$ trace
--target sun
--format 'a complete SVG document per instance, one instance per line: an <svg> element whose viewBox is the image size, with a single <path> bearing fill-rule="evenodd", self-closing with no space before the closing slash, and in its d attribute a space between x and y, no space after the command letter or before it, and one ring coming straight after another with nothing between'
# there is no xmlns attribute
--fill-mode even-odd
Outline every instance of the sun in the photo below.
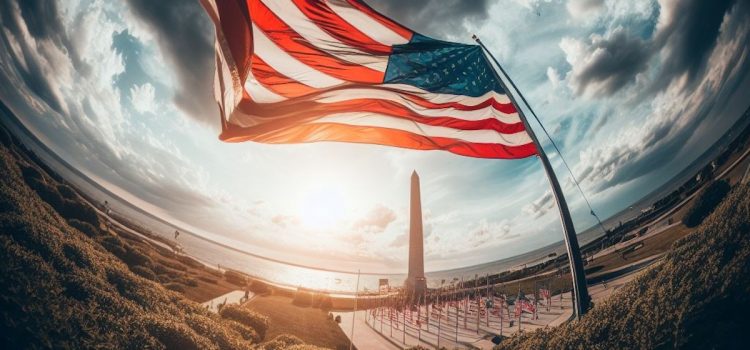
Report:
<svg viewBox="0 0 750 350"><path fill-rule="evenodd" d="M347 213L347 201L345 196L340 187L329 184L321 184L310 188L302 195L299 207L299 216L303 225L311 229L321 230L332 229L345 220Z"/></svg>

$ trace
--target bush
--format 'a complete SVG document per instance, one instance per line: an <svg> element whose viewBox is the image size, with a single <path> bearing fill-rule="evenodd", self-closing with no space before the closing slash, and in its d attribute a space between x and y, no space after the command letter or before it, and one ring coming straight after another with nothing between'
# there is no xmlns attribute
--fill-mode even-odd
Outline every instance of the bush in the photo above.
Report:
<svg viewBox="0 0 750 350"><path fill-rule="evenodd" d="M249 287L249 290L255 294L260 295L267 295L271 293L271 290L269 286L265 282L258 280L252 280Z"/></svg>
<svg viewBox="0 0 750 350"><path fill-rule="evenodd" d="M68 224L83 233L92 238L98 236L101 232L100 230L89 223L75 219L69 219Z"/></svg>
<svg viewBox="0 0 750 350"><path fill-rule="evenodd" d="M731 188L728 182L723 180L713 182L704 189L697 197L692 207L687 212L683 218L683 223L688 227L695 227L702 223L705 218L713 212L713 211L726 196L729 192Z"/></svg>
<svg viewBox="0 0 750 350"><path fill-rule="evenodd" d="M325 294L321 299L321 301L319 307L322 310L327 311L332 309L333 307L332 299L329 295Z"/></svg>
<svg viewBox="0 0 750 350"><path fill-rule="evenodd" d="M163 265L175 270L183 271L183 272L187 271L187 267L182 264L181 263L166 259L159 259L158 261L159 265Z"/></svg>
<svg viewBox="0 0 750 350"><path fill-rule="evenodd" d="M244 308L238 305L226 305L220 310L219 314L225 319L234 320L251 328L256 331L262 340L265 336L268 327L268 318L252 311Z"/></svg>
<svg viewBox="0 0 750 350"><path fill-rule="evenodd" d="M197 287L199 285L198 284L197 280L191 277L187 276L182 276L175 281L183 284L187 286L193 287Z"/></svg>
<svg viewBox="0 0 750 350"><path fill-rule="evenodd" d="M170 290L181 293L185 293L187 287L182 284L175 282L171 282L169 283L164 284L164 287Z"/></svg>
<svg viewBox="0 0 750 350"><path fill-rule="evenodd" d="M260 342L262 339L258 333L252 328L236 321L232 320L225 320L226 324L241 336L243 339L252 341L254 343Z"/></svg>
<svg viewBox="0 0 750 350"><path fill-rule="evenodd" d="M291 335L286 334L282 334L277 336L272 340L261 345L256 349L263 350L284 350L296 345L300 345L303 344L303 341L296 337Z"/></svg>
<svg viewBox="0 0 750 350"><path fill-rule="evenodd" d="M313 295L310 291L300 288L298 288L293 298L292 303L297 306L304 307L308 307L312 306L313 302Z"/></svg>
<svg viewBox="0 0 750 350"><path fill-rule="evenodd" d="M230 327L217 327L217 321L206 316L192 315L186 319L187 324L199 335L205 337L217 344L220 349L248 349L254 339L250 338L245 338L243 334L229 324L226 325ZM232 331L241 335L239 339L232 334ZM234 321L224 321L225 323Z"/></svg>
<svg viewBox="0 0 750 350"><path fill-rule="evenodd" d="M63 198L71 200L77 199L77 193L69 186L64 184L60 184L56 187L58 192Z"/></svg>
<svg viewBox="0 0 750 350"><path fill-rule="evenodd" d="M247 281L246 277L242 274L231 270L228 270L224 272L225 279L229 282L239 286L245 286L247 282Z"/></svg>
<svg viewBox="0 0 750 350"><path fill-rule="evenodd" d="M133 266L140 265L149 267L153 265L153 262L149 256L143 253L138 249L128 245L123 248L125 248L125 254L119 257L129 266Z"/></svg>
<svg viewBox="0 0 750 350"><path fill-rule="evenodd" d="M153 281L158 281L156 274L150 269L147 267L139 265L134 266L130 267L130 270L134 273L140 276Z"/></svg>
<svg viewBox="0 0 750 350"><path fill-rule="evenodd" d="M177 254L176 259L186 265L193 268L202 268L204 265L200 262L186 255L178 255Z"/></svg>
<svg viewBox="0 0 750 350"><path fill-rule="evenodd" d="M95 210L87 204L81 202L77 200L63 199L62 200L61 204L55 208L61 216L70 219L77 219L81 221L87 222L96 227L100 226L100 222Z"/></svg>
<svg viewBox="0 0 750 350"><path fill-rule="evenodd" d="M91 257L88 255L78 247L74 245L66 242L63 246L63 253L68 260L72 262L77 266L81 268L87 268L92 266L93 264Z"/></svg>
<svg viewBox="0 0 750 350"><path fill-rule="evenodd" d="M205 282L210 284L214 284L218 283L218 280L214 278L207 276L201 275L197 278Z"/></svg>
<svg viewBox="0 0 750 350"><path fill-rule="evenodd" d="M177 349L194 350L213 348L206 339L199 336L190 328L184 324L173 321L175 320L151 318L146 324L146 330L168 349Z"/></svg>

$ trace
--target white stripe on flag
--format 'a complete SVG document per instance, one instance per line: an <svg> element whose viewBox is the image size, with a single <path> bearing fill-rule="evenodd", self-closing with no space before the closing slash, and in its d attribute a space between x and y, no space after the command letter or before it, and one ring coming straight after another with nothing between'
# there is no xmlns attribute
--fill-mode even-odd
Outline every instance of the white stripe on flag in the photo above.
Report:
<svg viewBox="0 0 750 350"><path fill-rule="evenodd" d="M361 31L370 38L383 44L388 46L406 44L409 40L401 36L368 15L354 8L344 0L330 0L326 3L331 9L343 19Z"/></svg>
<svg viewBox="0 0 750 350"><path fill-rule="evenodd" d="M252 72L253 71L249 69L247 78L244 87L250 96L252 100L258 103L273 103L283 101L287 99L269 90L264 86L257 81Z"/></svg>
<svg viewBox="0 0 750 350"><path fill-rule="evenodd" d="M469 111L460 110L453 108L425 108L405 98L398 93L389 90L379 89L355 88L324 92L320 97L315 99L319 102L330 103L341 102L354 99L377 99L391 101L399 104L421 115L428 117L449 117L472 121L494 118L506 124L515 124L521 122L518 113L506 114L497 110L490 105L480 109ZM452 99L452 95L425 93L418 96L422 98L434 103L438 100ZM462 102L461 96L456 96L457 102Z"/></svg>
<svg viewBox="0 0 750 350"><path fill-rule="evenodd" d="M312 19L308 18L296 5L286 2L282 3L272 0L261 0L265 5L277 16L293 30L314 46L321 50L326 52L339 59L364 66L381 72L385 72L388 62L388 56L367 54L334 38L317 26Z"/></svg>
<svg viewBox="0 0 750 350"><path fill-rule="evenodd" d="M481 96L475 97L463 95L443 94L434 93L429 99L435 103L450 103L455 102L470 106L478 105L491 97L501 104L510 104L511 102L507 95L498 93L494 91L490 91ZM381 86L389 89L406 91L421 94L433 94L415 86L404 84L382 84Z"/></svg>
<svg viewBox="0 0 750 350"><path fill-rule="evenodd" d="M267 37L265 33L261 30L253 23L253 31L254 49L256 54L271 67L282 75L311 87L321 89L341 85L344 81L330 76L324 73L310 67L296 59L280 48Z"/></svg>
<svg viewBox="0 0 750 350"><path fill-rule="evenodd" d="M512 134L503 134L493 130L463 130L445 127L428 125L415 122L410 120L373 113L356 112L352 113L333 114L316 120L310 123L337 123L341 124L384 128L400 130L428 137L441 137L461 140L472 143L481 143L500 144L508 146L520 146L528 144L532 142L528 134L524 131Z"/></svg>

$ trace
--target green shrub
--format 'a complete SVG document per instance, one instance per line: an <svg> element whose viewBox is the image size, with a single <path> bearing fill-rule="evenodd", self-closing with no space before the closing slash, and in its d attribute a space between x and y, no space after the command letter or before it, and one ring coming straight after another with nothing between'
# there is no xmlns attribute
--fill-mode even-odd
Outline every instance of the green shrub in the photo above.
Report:
<svg viewBox="0 0 750 350"><path fill-rule="evenodd" d="M96 227L100 226L100 222L95 210L90 206L78 200L62 199L61 205L54 207L58 212L62 216L69 219L77 219L81 221L87 222Z"/></svg>
<svg viewBox="0 0 750 350"><path fill-rule="evenodd" d="M248 349L254 339L246 338L240 332L241 338L236 337L234 333L240 333L232 326L227 327L223 325L217 326L217 321L208 317L199 315L190 315L186 320L186 322L197 334L210 340L216 344L221 350L228 349Z"/></svg>
<svg viewBox="0 0 750 350"><path fill-rule="evenodd" d="M261 350L284 350L296 345L300 345L304 342L298 338L294 336L285 334L277 335L273 340L267 342L260 345L257 349Z"/></svg>
<svg viewBox="0 0 750 350"><path fill-rule="evenodd" d="M157 265L163 265L175 270L184 271L182 272L187 271L187 267L182 264L181 263L166 259L160 259L158 260L159 264Z"/></svg>
<svg viewBox="0 0 750 350"><path fill-rule="evenodd" d="M244 275L237 272L230 270L228 270L224 272L225 279L229 282L239 286L245 286L247 282L247 280L245 276Z"/></svg>
<svg viewBox="0 0 750 350"><path fill-rule="evenodd" d="M176 281L187 286L193 287L197 287L199 285L198 284L197 280L193 278L186 275L184 275L177 279Z"/></svg>
<svg viewBox="0 0 750 350"><path fill-rule="evenodd" d="M130 269L132 272L140 276L153 281L158 281L156 274L149 268L141 265L137 265L135 266L131 266Z"/></svg>
<svg viewBox="0 0 750 350"><path fill-rule="evenodd" d="M77 193L70 186L63 184L58 184L57 187L57 191L63 198L71 200L77 199Z"/></svg>
<svg viewBox="0 0 750 350"><path fill-rule="evenodd" d="M243 338L243 339L251 341L254 343L259 343L262 339L258 333L252 328L248 326L233 320L223 320L226 324Z"/></svg>
<svg viewBox="0 0 750 350"><path fill-rule="evenodd" d="M190 267L195 268L199 268L204 267L202 263L188 256L184 255L177 255L176 258L178 260L184 264Z"/></svg>
<svg viewBox="0 0 750 350"><path fill-rule="evenodd" d="M322 295L319 307L322 310L327 311L332 309L333 308L333 304L332 299L329 294L328 296L327 294L323 296Z"/></svg>
<svg viewBox="0 0 750 350"><path fill-rule="evenodd" d="M150 334L156 338L166 349L197 350L202 349L215 348L208 340L198 335L189 327L184 324L176 322L170 319L163 319L151 318L146 321L146 328Z"/></svg>
<svg viewBox="0 0 750 350"><path fill-rule="evenodd" d="M265 282L258 280L252 280L249 287L249 290L255 294L260 295L267 295L271 293L271 290L269 286Z"/></svg>
<svg viewBox="0 0 750 350"><path fill-rule="evenodd" d="M296 292L292 301L293 304L302 307L308 307L312 306L313 302L313 295L310 291L300 288L298 288Z"/></svg>
<svg viewBox="0 0 750 350"><path fill-rule="evenodd" d="M186 286L177 282L172 282L164 284L164 287L170 290L181 293L185 293L186 289Z"/></svg>
<svg viewBox="0 0 750 350"><path fill-rule="evenodd" d="M201 275L197 278L205 282L210 284L214 284L218 283L218 280L209 276Z"/></svg>
<svg viewBox="0 0 750 350"><path fill-rule="evenodd" d="M81 268L90 268L93 264L91 257L87 254L79 247L69 243L65 243L63 246L63 253L68 260L72 262L77 266Z"/></svg>
<svg viewBox="0 0 750 350"><path fill-rule="evenodd" d="M728 182L724 180L719 180L713 182L709 185L697 196L693 205L687 212L683 218L683 223L688 227L696 227L713 211L726 196L729 192L731 188Z"/></svg>
<svg viewBox="0 0 750 350"><path fill-rule="evenodd" d="M238 305L226 305L220 310L219 314L225 319L234 320L251 328L256 331L262 340L265 336L268 327L268 318L252 311L244 308Z"/></svg>
<svg viewBox="0 0 750 350"><path fill-rule="evenodd" d="M143 265L149 267L153 265L152 259L148 255L143 253L139 249L129 245L125 245L125 254L119 257L129 266Z"/></svg>
<svg viewBox="0 0 750 350"><path fill-rule="evenodd" d="M69 225L75 228L88 236L93 238L101 234L100 230L89 223L75 219L69 219L68 222Z"/></svg>

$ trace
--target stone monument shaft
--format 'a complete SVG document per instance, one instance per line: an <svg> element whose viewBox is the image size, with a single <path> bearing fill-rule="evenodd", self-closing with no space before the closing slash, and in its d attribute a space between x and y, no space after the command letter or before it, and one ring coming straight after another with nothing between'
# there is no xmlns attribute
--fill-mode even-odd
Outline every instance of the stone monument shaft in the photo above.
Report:
<svg viewBox="0 0 750 350"><path fill-rule="evenodd" d="M409 266L406 284L407 289L414 292L418 296L424 293L426 289L426 281L424 273L423 236L423 227L420 188L419 176L415 170L411 176L410 211L409 253Z"/></svg>

